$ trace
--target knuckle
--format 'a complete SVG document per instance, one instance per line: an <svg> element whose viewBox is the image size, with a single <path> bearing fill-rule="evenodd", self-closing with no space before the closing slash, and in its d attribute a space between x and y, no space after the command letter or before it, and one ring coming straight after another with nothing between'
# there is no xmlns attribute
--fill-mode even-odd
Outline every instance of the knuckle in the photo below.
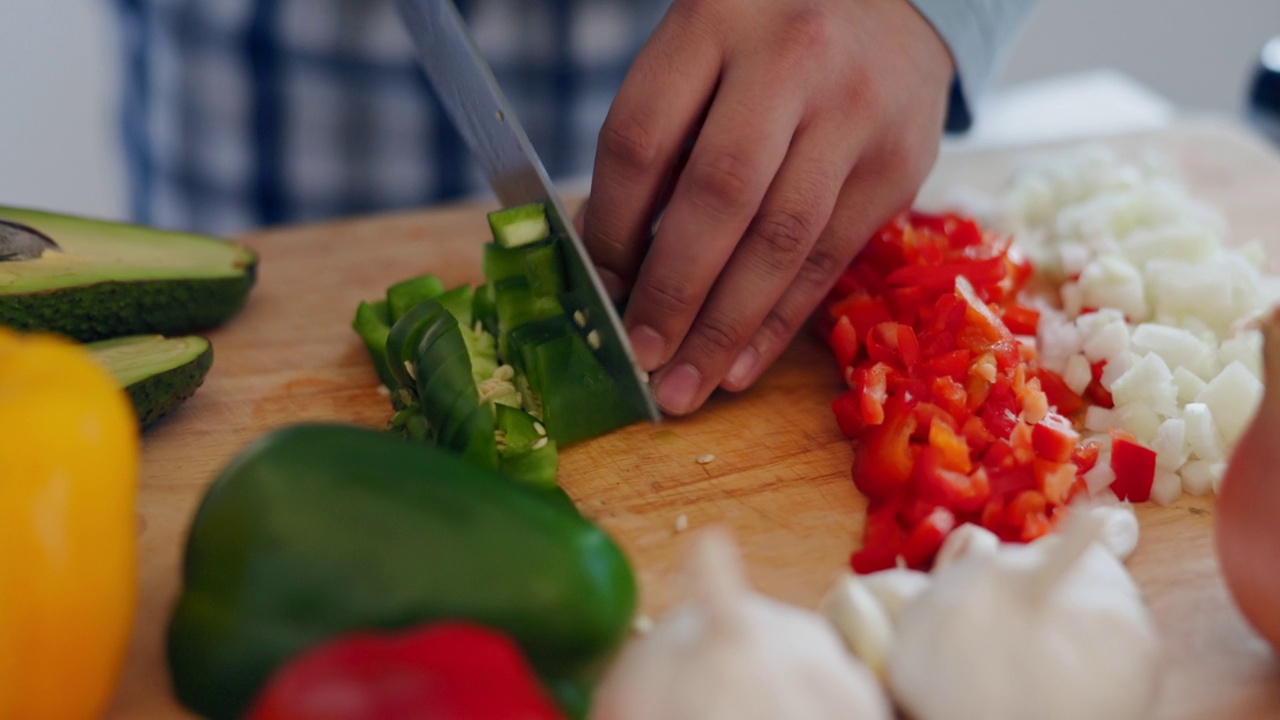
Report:
<svg viewBox="0 0 1280 720"><path fill-rule="evenodd" d="M795 12L786 23L780 35L781 54L792 59L810 59L824 56L833 43L833 30L830 16L819 7L806 7Z"/></svg>
<svg viewBox="0 0 1280 720"><path fill-rule="evenodd" d="M738 325L731 317L719 312L709 312L699 319L695 332L705 348L717 354L731 353L744 344L747 338Z"/></svg>
<svg viewBox="0 0 1280 720"><path fill-rule="evenodd" d="M832 247L820 246L814 248L806 257L797 274L797 281L813 291L823 290L832 282L847 263L846 259L834 252Z"/></svg>
<svg viewBox="0 0 1280 720"><path fill-rule="evenodd" d="M599 144L602 151L626 169L635 172L644 172L653 168L659 163L660 147L645 113L641 111L629 111L607 119L600 131Z"/></svg>
<svg viewBox="0 0 1280 720"><path fill-rule="evenodd" d="M744 155L729 151L714 151L692 162L687 171L691 194L703 204L715 209L726 211L738 209L746 205L752 185L751 164Z"/></svg>
<svg viewBox="0 0 1280 720"><path fill-rule="evenodd" d="M664 316L680 316L692 313L696 308L698 302L689 285L671 276L660 275L646 281L645 294L645 300L651 309Z"/></svg>
<svg viewBox="0 0 1280 720"><path fill-rule="evenodd" d="M757 221L755 233L760 239L760 260L773 270L782 270L792 266L795 260L806 251L817 230L813 214L809 211L787 208L781 208L763 213Z"/></svg>
<svg viewBox="0 0 1280 720"><path fill-rule="evenodd" d="M801 325L805 318L795 305L790 303L781 303L766 315L757 333L761 344L766 347L775 347L787 343Z"/></svg>

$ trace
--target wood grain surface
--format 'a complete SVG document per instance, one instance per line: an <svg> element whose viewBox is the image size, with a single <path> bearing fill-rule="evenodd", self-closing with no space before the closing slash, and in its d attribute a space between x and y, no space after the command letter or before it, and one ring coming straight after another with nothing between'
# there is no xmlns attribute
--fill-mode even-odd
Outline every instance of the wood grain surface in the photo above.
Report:
<svg viewBox="0 0 1280 720"><path fill-rule="evenodd" d="M479 281L481 243L487 238L482 204L275 230L244 238L261 253L261 278L243 314L211 335L216 359L204 387L181 409L145 436L143 480L138 502L141 563L140 594L129 660L109 717L154 720L189 716L172 700L164 657L164 628L179 585L180 557L190 520L207 484L235 452L270 428L305 420L336 420L380 428L391 412L350 323L358 300L378 297L389 284L414 274L431 271L450 284ZM626 549L642 581L643 611L654 618L679 597L679 559L691 532L712 522L731 526L744 552L752 582L761 590L783 600L812 607L845 564L860 535L864 502L849 480L850 449L837 430L828 406L842 386L826 346L803 334L755 388L736 396L717 396L694 417L634 426L564 451L560 481L587 515L597 520ZM1212 550L1213 501L1186 497L1171 507L1140 507L1141 541L1129 563L1162 632L1164 673L1155 718L1280 718L1280 662L1245 624L1229 600ZM1280 257L1280 157L1260 141L1218 121L1184 121L1168 130L1107 140L1125 153L1150 146L1178 161L1197 193L1225 211L1237 240L1262 238ZM933 205L958 183L992 190L1004 182L1021 150L944 152L920 199ZM676 532L679 516L687 517L689 531ZM695 462L704 453L716 456L708 465Z"/></svg>

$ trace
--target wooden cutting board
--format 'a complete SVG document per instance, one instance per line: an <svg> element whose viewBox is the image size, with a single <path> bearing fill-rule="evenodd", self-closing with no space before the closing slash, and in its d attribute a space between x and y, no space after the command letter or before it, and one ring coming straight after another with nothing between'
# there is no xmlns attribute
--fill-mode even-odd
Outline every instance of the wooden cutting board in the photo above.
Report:
<svg viewBox="0 0 1280 720"><path fill-rule="evenodd" d="M487 207L473 205L283 229L245 238L261 255L260 281L242 315L211 335L216 359L205 385L185 407L146 434L140 499L141 585L132 646L111 717L157 719L186 716L171 698L163 650L164 627L178 587L180 554L191 517L208 483L227 460L253 438L274 427L305 420L337 420L380 428L391 413L350 322L358 300L378 297L391 283L422 271L436 273L448 284L478 281ZM861 531L864 502L849 480L850 449L837 430L828 406L842 385L826 346L803 334L755 388L738 396L718 396L692 418L665 421L661 426L636 425L563 452L561 482L582 508L624 546L641 578L644 613L657 618L679 595L679 559L691 532L711 523L725 523L736 533L757 588L782 600L812 607L845 565ZM1129 563L1164 638L1164 675L1156 718L1280 718L1280 663L1233 608L1221 579L1212 548L1213 500L1185 498L1171 507L1140 507L1141 543ZM1269 147L1229 125L1203 121L1109 141L1126 153L1147 145L1179 161L1198 194L1224 209L1238 240L1260 237L1280 256L1280 158ZM957 183L993 190L1005 181L1018 151L944 153L920 199L933 204ZM686 517L689 531L676 531L679 517ZM704 453L716 456L708 465L695 462Z"/></svg>

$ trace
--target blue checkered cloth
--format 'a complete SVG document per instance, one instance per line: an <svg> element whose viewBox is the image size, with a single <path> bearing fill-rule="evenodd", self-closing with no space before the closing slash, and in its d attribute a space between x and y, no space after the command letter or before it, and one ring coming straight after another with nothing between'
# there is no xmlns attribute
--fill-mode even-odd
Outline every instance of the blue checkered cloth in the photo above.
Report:
<svg viewBox="0 0 1280 720"><path fill-rule="evenodd" d="M127 56L123 126L131 218L141 224L226 235L257 227L411 207L488 192L488 188L420 70L391 0L117 0ZM589 174L598 130L629 64L665 9L666 0L460 0L457 5L552 178Z"/></svg>
<svg viewBox="0 0 1280 720"><path fill-rule="evenodd" d="M126 60L122 127L132 221L153 226L223 235L281 223L296 223L413 207L488 193L487 186L420 69L391 0L117 0ZM671 0L456 0L476 40L553 179L585 176L591 171L598 131L629 65ZM1033 0L914 0L951 46L981 53L980 61L959 61L976 75L990 72L989 43L1001 40L990 15L1009 14L1008 7L1028 6ZM967 94L954 84L948 130L968 127Z"/></svg>

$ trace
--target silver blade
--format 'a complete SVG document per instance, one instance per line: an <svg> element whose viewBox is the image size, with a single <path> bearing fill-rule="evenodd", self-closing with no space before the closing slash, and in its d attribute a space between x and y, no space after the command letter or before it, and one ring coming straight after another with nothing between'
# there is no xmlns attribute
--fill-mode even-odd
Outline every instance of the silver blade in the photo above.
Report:
<svg viewBox="0 0 1280 720"><path fill-rule="evenodd" d="M659 412L618 315L608 297L585 248L534 149L507 102L497 82L475 44L452 0L395 0L402 20L416 47L421 66L501 204L507 206L536 202L546 202L551 229L568 237L570 251L564 254L572 296L587 318L589 328L598 332L600 343L596 353L606 371L619 383L638 411L652 422L660 420Z"/></svg>

